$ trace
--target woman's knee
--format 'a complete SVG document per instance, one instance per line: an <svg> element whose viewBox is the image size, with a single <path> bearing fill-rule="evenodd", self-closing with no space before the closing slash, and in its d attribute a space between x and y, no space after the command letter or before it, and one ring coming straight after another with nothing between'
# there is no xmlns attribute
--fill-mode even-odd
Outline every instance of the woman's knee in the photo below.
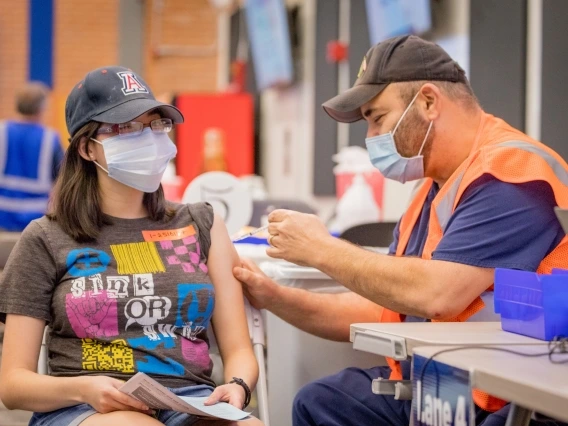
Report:
<svg viewBox="0 0 568 426"><path fill-rule="evenodd" d="M90 416L82 422L81 421L80 426L120 425L121 426L158 426L163 424L157 420L146 414L133 411L116 411L104 414L98 413Z"/></svg>

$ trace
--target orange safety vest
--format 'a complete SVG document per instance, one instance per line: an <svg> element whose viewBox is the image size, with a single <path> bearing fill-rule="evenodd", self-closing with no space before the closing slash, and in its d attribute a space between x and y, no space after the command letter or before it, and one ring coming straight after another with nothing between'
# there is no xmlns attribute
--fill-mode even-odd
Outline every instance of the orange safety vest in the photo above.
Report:
<svg viewBox="0 0 568 426"><path fill-rule="evenodd" d="M432 203L427 236L422 255L422 259L431 259L434 251L444 235L445 229L463 194L472 183L485 174L490 174L501 181L512 183L524 183L538 180L547 182L553 190L556 202L560 208L568 208L568 164L554 151L510 126L502 120L488 114L483 114L473 147L468 157L458 168L439 191ZM411 235L433 183L432 179L425 179L400 222L400 230L396 256L403 256ZM553 268L561 268L568 269L568 236L565 236L554 250L540 262L537 273L550 273ZM506 402L479 391L474 391L474 399L477 405L488 411L495 411L503 407ZM478 296L464 311L454 318L441 320L445 322L462 322L484 309L486 304ZM402 322L406 316L384 308L380 322ZM402 380L401 364L392 359L386 359L392 370L390 380Z"/></svg>

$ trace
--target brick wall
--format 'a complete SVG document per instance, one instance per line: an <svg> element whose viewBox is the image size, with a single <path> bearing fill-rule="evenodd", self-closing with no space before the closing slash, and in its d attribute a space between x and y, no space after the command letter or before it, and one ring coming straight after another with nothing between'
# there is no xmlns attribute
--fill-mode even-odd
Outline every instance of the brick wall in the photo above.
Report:
<svg viewBox="0 0 568 426"><path fill-rule="evenodd" d="M0 119L9 118L13 118L15 113L14 102L14 96L17 90L27 79L28 34L27 30L28 12L28 1L18 1L0 0L0 91L1 95L0 110Z"/></svg>
<svg viewBox="0 0 568 426"><path fill-rule="evenodd" d="M52 109L55 113L51 123L66 137L66 132L64 116L64 108L65 100L74 85L90 70L106 65L116 64L118 56L118 0L79 1L75 0L54 0L55 6L54 14L55 18L54 29L54 88Z"/></svg>
<svg viewBox="0 0 568 426"><path fill-rule="evenodd" d="M217 55L215 45L217 37L217 13L208 0L145 0L144 38L144 77L156 95L166 99L173 93L192 91L215 91L217 82ZM65 140L67 136L64 118L64 101L73 86L90 70L101 66L118 63L119 54L119 0L99 0L93 1L71 0L54 0L54 13L53 92L46 122L60 131ZM27 80L28 32L28 0L0 0L0 91L2 98L0 105L0 119L14 117L14 92ZM164 46L175 46L179 51L156 55L155 47L159 48ZM198 51L189 56L186 50L188 46L198 47ZM212 48L203 50L207 45Z"/></svg>
<svg viewBox="0 0 568 426"><path fill-rule="evenodd" d="M89 71L100 66L117 64L118 56L118 1L114 0L81 1L73 0L55 0L54 53L54 91L68 95L74 84L78 81Z"/></svg>
<svg viewBox="0 0 568 426"><path fill-rule="evenodd" d="M71 0L54 0L54 11L53 91L46 117L46 123L56 128L65 136L64 106L65 100L74 83L80 80L87 71L98 66L116 63L118 47L118 2L114 0L97 0L96 2ZM0 105L0 119L15 117L14 97L17 90L26 82L28 74L28 46L29 42L28 15L29 2L25 0L16 1L0 0L0 91L2 98Z"/></svg>
<svg viewBox="0 0 568 426"><path fill-rule="evenodd" d="M209 0L150 0L146 2L145 19L145 44L144 72L146 80L156 95L161 96L172 93L192 91L215 91L217 84L217 55L216 51L217 29L217 15ZM178 51L161 55L156 51L165 46L175 46ZM190 55L185 54L193 47L198 48Z"/></svg>

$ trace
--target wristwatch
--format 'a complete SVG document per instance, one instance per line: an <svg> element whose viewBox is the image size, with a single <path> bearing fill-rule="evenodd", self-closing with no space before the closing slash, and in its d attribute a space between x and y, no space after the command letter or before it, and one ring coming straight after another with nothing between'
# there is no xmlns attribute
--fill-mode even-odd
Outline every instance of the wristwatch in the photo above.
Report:
<svg viewBox="0 0 568 426"><path fill-rule="evenodd" d="M235 383L241 386L245 391L245 400L242 409L244 409L249 405L251 398L251 391L249 387L244 381L243 379L237 377L233 377L231 381L229 382L230 384Z"/></svg>

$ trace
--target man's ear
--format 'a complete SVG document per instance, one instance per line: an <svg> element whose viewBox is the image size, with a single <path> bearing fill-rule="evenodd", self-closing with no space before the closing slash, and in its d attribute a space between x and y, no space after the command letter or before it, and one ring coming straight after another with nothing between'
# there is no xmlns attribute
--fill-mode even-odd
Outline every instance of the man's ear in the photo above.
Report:
<svg viewBox="0 0 568 426"><path fill-rule="evenodd" d="M416 100L424 105L423 111L428 121L432 121L436 119L440 115L440 111L442 102L442 94L439 88L434 84L430 83L426 83L421 87L420 92L419 99Z"/></svg>

